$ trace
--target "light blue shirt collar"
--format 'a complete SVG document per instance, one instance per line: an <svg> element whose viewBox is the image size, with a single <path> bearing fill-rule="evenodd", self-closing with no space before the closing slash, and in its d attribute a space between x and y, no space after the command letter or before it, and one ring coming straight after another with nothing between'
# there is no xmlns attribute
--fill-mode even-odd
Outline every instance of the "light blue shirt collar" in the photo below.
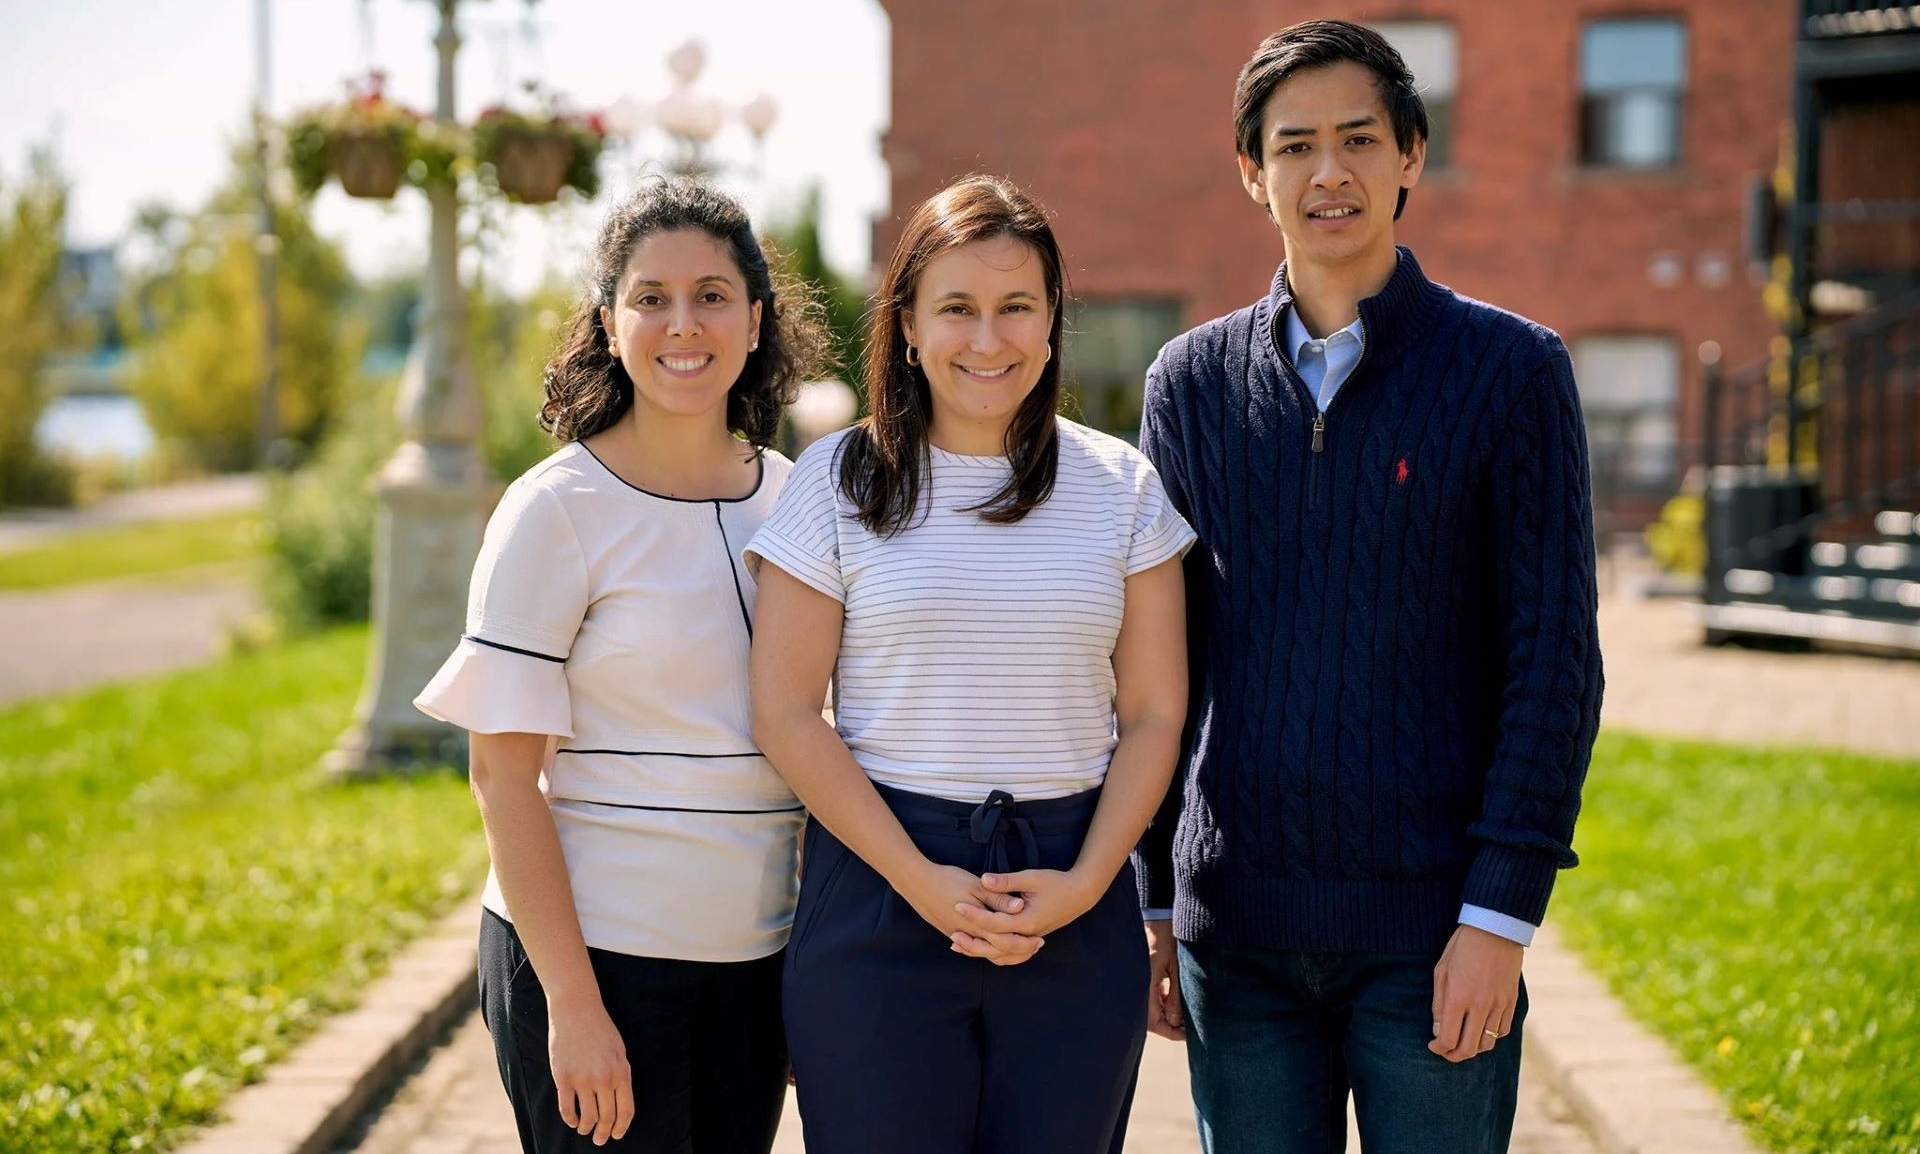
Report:
<svg viewBox="0 0 1920 1154"><path fill-rule="evenodd" d="M1319 341L1308 333L1296 308L1288 307L1285 316L1286 348L1291 354L1294 366L1314 398L1318 408L1324 412L1359 361L1365 346L1364 322L1357 317L1351 324Z"/></svg>

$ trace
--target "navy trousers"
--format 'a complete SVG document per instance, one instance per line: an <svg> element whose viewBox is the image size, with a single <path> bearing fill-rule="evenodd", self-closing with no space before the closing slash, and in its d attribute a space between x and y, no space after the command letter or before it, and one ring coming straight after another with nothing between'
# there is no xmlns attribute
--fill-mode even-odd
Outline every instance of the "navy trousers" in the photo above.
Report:
<svg viewBox="0 0 1920 1154"><path fill-rule="evenodd" d="M961 955L871 868L819 824L808 821L796 924L786 957L783 1003L808 1154L1106 1154L1119 1151L1144 1041L1149 968L1130 865L1086 915L1048 935L1045 947L1026 963L1007 967ZM1020 868L1068 869L1075 862L1099 793L1019 803L1001 791L979 806L880 787L916 846L932 861L977 873Z"/></svg>
<svg viewBox="0 0 1920 1154"><path fill-rule="evenodd" d="M1365 1154L1505 1154L1514 1120L1527 998L1523 983L1510 1033L1491 1050L1457 1064L1427 1050L1432 1034L1433 954L1309 953L1181 942L1179 948L1188 1055L1202 1148L1209 1154L1338 1154L1345 1149L1349 1090Z"/></svg>

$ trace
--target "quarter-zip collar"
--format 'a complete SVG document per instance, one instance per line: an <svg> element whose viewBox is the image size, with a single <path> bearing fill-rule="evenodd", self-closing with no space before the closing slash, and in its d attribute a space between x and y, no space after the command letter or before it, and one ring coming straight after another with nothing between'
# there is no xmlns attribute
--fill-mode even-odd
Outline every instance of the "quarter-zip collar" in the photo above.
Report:
<svg viewBox="0 0 1920 1154"><path fill-rule="evenodd" d="M1367 337L1360 362L1353 371L1376 370L1394 360L1421 337L1452 295L1449 290L1428 280L1409 248L1398 246L1396 269L1378 293L1359 302L1359 313ZM1264 320L1271 351L1289 366L1293 362L1286 348L1285 317L1294 303L1284 261L1275 272L1268 297L1262 302L1266 313Z"/></svg>

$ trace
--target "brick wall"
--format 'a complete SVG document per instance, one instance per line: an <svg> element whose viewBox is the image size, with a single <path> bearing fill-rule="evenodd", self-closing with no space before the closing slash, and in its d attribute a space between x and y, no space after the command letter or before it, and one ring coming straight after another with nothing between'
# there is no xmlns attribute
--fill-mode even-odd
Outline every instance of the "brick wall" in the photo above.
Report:
<svg viewBox="0 0 1920 1154"><path fill-rule="evenodd" d="M1672 336L1682 352L1681 439L1693 437L1696 346L1715 339L1735 365L1760 357L1773 330L1747 262L1745 218L1748 184L1774 167L1789 116L1796 5L1794 0L1371 0L1342 4L1236 0L971 0L964 4L882 0L892 20L893 105L884 151L892 172L892 213L875 225L876 261L895 240L899 217L948 180L975 169L1005 174L1026 186L1054 210L1078 295L1177 297L1190 324L1238 307L1263 291L1281 254L1280 238L1237 183L1231 128L1231 93L1237 70L1263 36L1300 18L1334 14L1367 21L1445 20L1455 27L1459 54L1452 166L1422 178L1399 229L1431 275L1463 291L1529 314L1573 340L1588 334L1645 333ZM1582 168L1578 161L1580 29L1588 18L1639 14L1680 17L1687 28L1688 66L1680 167L1638 174Z"/></svg>

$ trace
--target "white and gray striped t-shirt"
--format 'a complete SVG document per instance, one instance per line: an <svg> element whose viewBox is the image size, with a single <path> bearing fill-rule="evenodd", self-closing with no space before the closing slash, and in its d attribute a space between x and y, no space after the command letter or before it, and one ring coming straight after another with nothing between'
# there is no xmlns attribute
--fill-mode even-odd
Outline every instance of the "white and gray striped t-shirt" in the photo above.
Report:
<svg viewBox="0 0 1920 1154"><path fill-rule="evenodd" d="M1024 800L1064 796L1101 785L1116 742L1112 656L1122 620L1125 578L1181 556L1196 538L1167 500L1161 480L1143 455L1124 441L1060 419L1058 475L1052 496L1015 525L992 524L963 509L981 503L1004 483L1010 469L1004 457L962 456L931 447L931 486L923 487L924 519L888 539L865 530L837 485L839 450L848 432L825 437L800 456L774 510L745 550L844 604L844 623L835 676L836 727L858 764L877 782L925 794L975 802L1001 788Z"/></svg>

